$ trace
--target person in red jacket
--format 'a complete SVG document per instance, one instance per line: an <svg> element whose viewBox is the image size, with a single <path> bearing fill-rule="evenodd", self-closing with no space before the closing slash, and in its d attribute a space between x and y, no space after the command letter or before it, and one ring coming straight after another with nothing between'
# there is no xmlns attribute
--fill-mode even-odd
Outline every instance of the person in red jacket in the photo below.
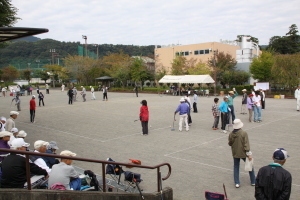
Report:
<svg viewBox="0 0 300 200"><path fill-rule="evenodd" d="M140 119L142 127L142 131L144 132L141 134L145 136L148 135L148 129L149 113L146 99L141 101L142 106L140 108Z"/></svg>
<svg viewBox="0 0 300 200"><path fill-rule="evenodd" d="M35 123L35 119L34 121L35 117L35 112L36 108L35 95L32 95L32 99L30 101L30 121L33 123Z"/></svg>

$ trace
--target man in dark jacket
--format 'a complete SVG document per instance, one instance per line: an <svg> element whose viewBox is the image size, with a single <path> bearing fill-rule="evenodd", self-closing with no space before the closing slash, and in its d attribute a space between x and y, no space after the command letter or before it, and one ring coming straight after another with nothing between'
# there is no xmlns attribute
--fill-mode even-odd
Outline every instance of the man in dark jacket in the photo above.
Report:
<svg viewBox="0 0 300 200"><path fill-rule="evenodd" d="M282 167L285 163L287 158L289 157L286 150L283 148L279 148L274 151L273 157L274 163L272 163L267 166L260 168L256 178L255 191L255 198L258 200L286 200L290 199L291 188L292 180L291 174L286 170Z"/></svg>
<svg viewBox="0 0 300 200"><path fill-rule="evenodd" d="M3 160L2 165L2 172L1 187L4 188L24 188L24 185L26 181L26 160L24 156L25 155L11 153L10 155L9 155ZM23 138L18 138L12 141L12 148L16 150L26 151L26 148L30 145L27 143L25 143ZM48 175L47 171L39 167L36 164L32 163L28 163L30 164L30 170L31 174L48 176L46 175Z"/></svg>
<svg viewBox="0 0 300 200"><path fill-rule="evenodd" d="M69 88L69 90L67 94L69 97L69 102L67 103L72 104L73 100L73 89L71 88Z"/></svg>

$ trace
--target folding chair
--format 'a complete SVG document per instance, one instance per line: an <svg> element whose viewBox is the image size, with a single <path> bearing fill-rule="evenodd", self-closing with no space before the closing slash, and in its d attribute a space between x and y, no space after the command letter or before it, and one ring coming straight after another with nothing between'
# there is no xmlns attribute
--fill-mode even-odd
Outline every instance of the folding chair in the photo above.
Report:
<svg viewBox="0 0 300 200"><path fill-rule="evenodd" d="M124 173L124 172L121 166L112 164L107 164L106 169L106 174L108 174L118 185L122 186L124 185L120 182L122 173ZM109 158L107 158L107 161L116 162L113 159Z"/></svg>
<svg viewBox="0 0 300 200"><path fill-rule="evenodd" d="M128 184L126 188L125 187L125 191L133 192L137 192L135 191L138 190L143 200L144 198L143 196L140 188L139 185L143 180L141 179L141 175L136 173L134 173L130 171L126 171L124 172L125 178L125 182Z"/></svg>

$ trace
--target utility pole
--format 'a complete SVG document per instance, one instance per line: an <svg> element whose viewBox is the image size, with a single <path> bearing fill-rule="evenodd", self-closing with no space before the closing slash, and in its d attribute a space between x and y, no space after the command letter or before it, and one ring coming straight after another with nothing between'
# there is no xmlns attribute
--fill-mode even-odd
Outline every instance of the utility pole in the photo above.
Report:
<svg viewBox="0 0 300 200"><path fill-rule="evenodd" d="M217 95L216 90L217 79L217 75L216 60L216 55L218 54L218 50L214 50L213 52L214 56L213 65L214 63L214 82L215 80L214 87L214 96L216 96Z"/></svg>
<svg viewBox="0 0 300 200"><path fill-rule="evenodd" d="M86 57L88 57L87 50L87 36L86 35L82 35L82 37L85 41L85 49L86 55L85 53Z"/></svg>
<svg viewBox="0 0 300 200"><path fill-rule="evenodd" d="M98 49L99 45L97 44L92 45L95 46L97 50L97 60L99 58L98 55Z"/></svg>

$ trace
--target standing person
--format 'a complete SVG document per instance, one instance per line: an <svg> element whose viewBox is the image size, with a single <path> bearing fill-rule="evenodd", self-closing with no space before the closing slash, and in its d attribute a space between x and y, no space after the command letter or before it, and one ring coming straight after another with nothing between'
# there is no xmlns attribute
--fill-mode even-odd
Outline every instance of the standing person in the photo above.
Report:
<svg viewBox="0 0 300 200"><path fill-rule="evenodd" d="M61 87L61 92L64 92L65 88L65 85L63 83Z"/></svg>
<svg viewBox="0 0 300 200"><path fill-rule="evenodd" d="M29 87L29 95L32 95L32 91L33 89L31 85Z"/></svg>
<svg viewBox="0 0 300 200"><path fill-rule="evenodd" d="M107 92L108 88L104 86L103 85L102 91L103 89L103 100L104 102L106 98L106 101L108 101Z"/></svg>
<svg viewBox="0 0 300 200"><path fill-rule="evenodd" d="M220 129L218 127L219 121L220 111L218 107L218 104L219 98L214 98L214 104L212 106L212 113L214 118L214 122L212 128L214 130Z"/></svg>
<svg viewBox="0 0 300 200"><path fill-rule="evenodd" d="M82 95L83 101L84 103L86 101L86 97L85 99L86 95L86 91L85 87L81 86L82 90L80 94Z"/></svg>
<svg viewBox="0 0 300 200"><path fill-rule="evenodd" d="M147 101L146 100L142 100L141 102L142 106L140 108L140 115L139 115L142 127L142 131L144 132L141 134L145 136L148 135L148 126L149 116L149 112L147 104Z"/></svg>
<svg viewBox="0 0 300 200"><path fill-rule="evenodd" d="M16 96L11 100L14 101L14 99L16 103L15 104L17 107L17 111L21 111L20 104L21 102L18 94L16 94Z"/></svg>
<svg viewBox="0 0 300 200"><path fill-rule="evenodd" d="M253 94L249 94L247 100L247 106L249 113L249 122L252 122L253 110L254 102L253 104L253 100L252 97L253 99Z"/></svg>
<svg viewBox="0 0 300 200"><path fill-rule="evenodd" d="M3 87L2 90L2 94L4 98L6 95L7 90L6 87Z"/></svg>
<svg viewBox="0 0 300 200"><path fill-rule="evenodd" d="M2 116L1 118L0 116L0 132L3 131L5 131L6 118Z"/></svg>
<svg viewBox="0 0 300 200"><path fill-rule="evenodd" d="M31 123L35 123L35 112L36 108L35 95L32 95L32 99L30 101L30 119Z"/></svg>
<svg viewBox="0 0 300 200"><path fill-rule="evenodd" d="M261 105L263 111L265 108L265 93L260 87L259 92L260 90L261 101Z"/></svg>
<svg viewBox="0 0 300 200"><path fill-rule="evenodd" d="M185 102L186 103L187 103L189 107L189 109L187 114L188 118L187 116L188 119L188 123L190 127L192 122L190 111L191 111L191 101L187 93L185 97L184 96Z"/></svg>
<svg viewBox="0 0 300 200"><path fill-rule="evenodd" d="M227 121L228 115L228 97L226 96L224 97L223 98L223 102L222 100L220 107L219 105L219 109L221 113L221 132L223 133L227 133L226 129L225 131L226 126L228 119Z"/></svg>
<svg viewBox="0 0 300 200"><path fill-rule="evenodd" d="M136 84L134 90L136 94L136 97L138 97L138 86Z"/></svg>
<svg viewBox="0 0 300 200"><path fill-rule="evenodd" d="M251 89L251 95L252 93L254 97L255 94L255 90L253 89Z"/></svg>
<svg viewBox="0 0 300 200"><path fill-rule="evenodd" d="M37 91L38 96L40 92L39 91L39 85L38 84L36 89Z"/></svg>
<svg viewBox="0 0 300 200"><path fill-rule="evenodd" d="M92 86L90 86L91 90L91 100L96 100L95 94L94 91L94 87Z"/></svg>
<svg viewBox="0 0 300 200"><path fill-rule="evenodd" d="M17 85L16 90L16 95L20 96L20 93L21 89L19 85Z"/></svg>
<svg viewBox="0 0 300 200"><path fill-rule="evenodd" d="M257 91L255 92L255 96L253 96L252 101L253 99L254 118L254 122L258 122L258 123L262 122L261 117L262 119L261 114L261 98L259 94L259 91Z"/></svg>
<svg viewBox="0 0 300 200"><path fill-rule="evenodd" d="M274 162L264 167L260 168L256 178L255 191L255 196L256 200L275 199L285 200L289 200L291 191L292 181L292 177L290 173L286 170L283 167L288 157L287 151L283 148L277 148L273 154L273 160Z"/></svg>
<svg viewBox="0 0 300 200"><path fill-rule="evenodd" d="M296 101L297 108L296 108L298 112L300 109L300 86L299 84L297 89L296 89L294 94Z"/></svg>
<svg viewBox="0 0 300 200"><path fill-rule="evenodd" d="M9 149L10 149L10 145L8 143L10 140L11 135L12 137L12 133L7 131L4 131L0 132L0 148ZM10 154L7 152L0 152L0 162L2 162L4 158L8 155ZM1 169L0 171L1 173Z"/></svg>
<svg viewBox="0 0 300 200"><path fill-rule="evenodd" d="M193 112L196 113L198 112L197 107L198 100L198 96L194 90L193 101Z"/></svg>
<svg viewBox="0 0 300 200"><path fill-rule="evenodd" d="M241 91L243 92L242 101L241 114L247 114L246 111L247 104L247 100L248 94L247 96L247 91L248 90L244 89Z"/></svg>
<svg viewBox="0 0 300 200"><path fill-rule="evenodd" d="M45 87L46 89L46 94L49 94L49 85L47 83Z"/></svg>
<svg viewBox="0 0 300 200"><path fill-rule="evenodd" d="M72 104L73 100L73 89L71 88L70 87L67 94L69 97L69 99L68 104Z"/></svg>
<svg viewBox="0 0 300 200"><path fill-rule="evenodd" d="M41 106L41 101L44 107L44 96L42 92L40 92L38 96L39 100L39 106Z"/></svg>
<svg viewBox="0 0 300 200"><path fill-rule="evenodd" d="M73 88L73 102L75 102L77 97L77 90L75 86Z"/></svg>
<svg viewBox="0 0 300 200"><path fill-rule="evenodd" d="M233 131L229 134L228 141L228 145L231 146L232 154L234 162L234 177L235 187L238 188L240 187L239 171L240 167L240 159L241 159L245 162L247 156L250 162L252 159L252 153L250 150L250 145L247 132L246 132L242 130L243 124L241 120L239 119L235 119L234 122L233 127ZM252 171L249 171L250 181L251 185L255 187L255 177L254 168L252 168Z"/></svg>
<svg viewBox="0 0 300 200"><path fill-rule="evenodd" d="M228 108L229 112L228 115L227 124L230 124L230 118L231 118L232 122L231 120L232 124L231 122L232 125L234 120L235 120L235 113L233 104L233 100L237 95L238 97L238 94L235 89L234 87L233 90L234 91L229 91L228 100L228 104L229 110Z"/></svg>
<svg viewBox="0 0 300 200"><path fill-rule="evenodd" d="M10 116L7 120L6 123L5 128L7 131L11 131L12 128L15 128L15 124L14 120L18 117L19 113L20 112L12 111L10 112Z"/></svg>
<svg viewBox="0 0 300 200"><path fill-rule="evenodd" d="M189 131L189 128L187 116L188 116L187 113L188 113L190 108L189 107L187 103L185 103L185 99L182 97L180 100L180 104L177 108L174 114L174 119L175 121L175 116L178 111L180 116L179 125L179 130L181 133L182 129L182 122L184 121L185 123L186 131Z"/></svg>

